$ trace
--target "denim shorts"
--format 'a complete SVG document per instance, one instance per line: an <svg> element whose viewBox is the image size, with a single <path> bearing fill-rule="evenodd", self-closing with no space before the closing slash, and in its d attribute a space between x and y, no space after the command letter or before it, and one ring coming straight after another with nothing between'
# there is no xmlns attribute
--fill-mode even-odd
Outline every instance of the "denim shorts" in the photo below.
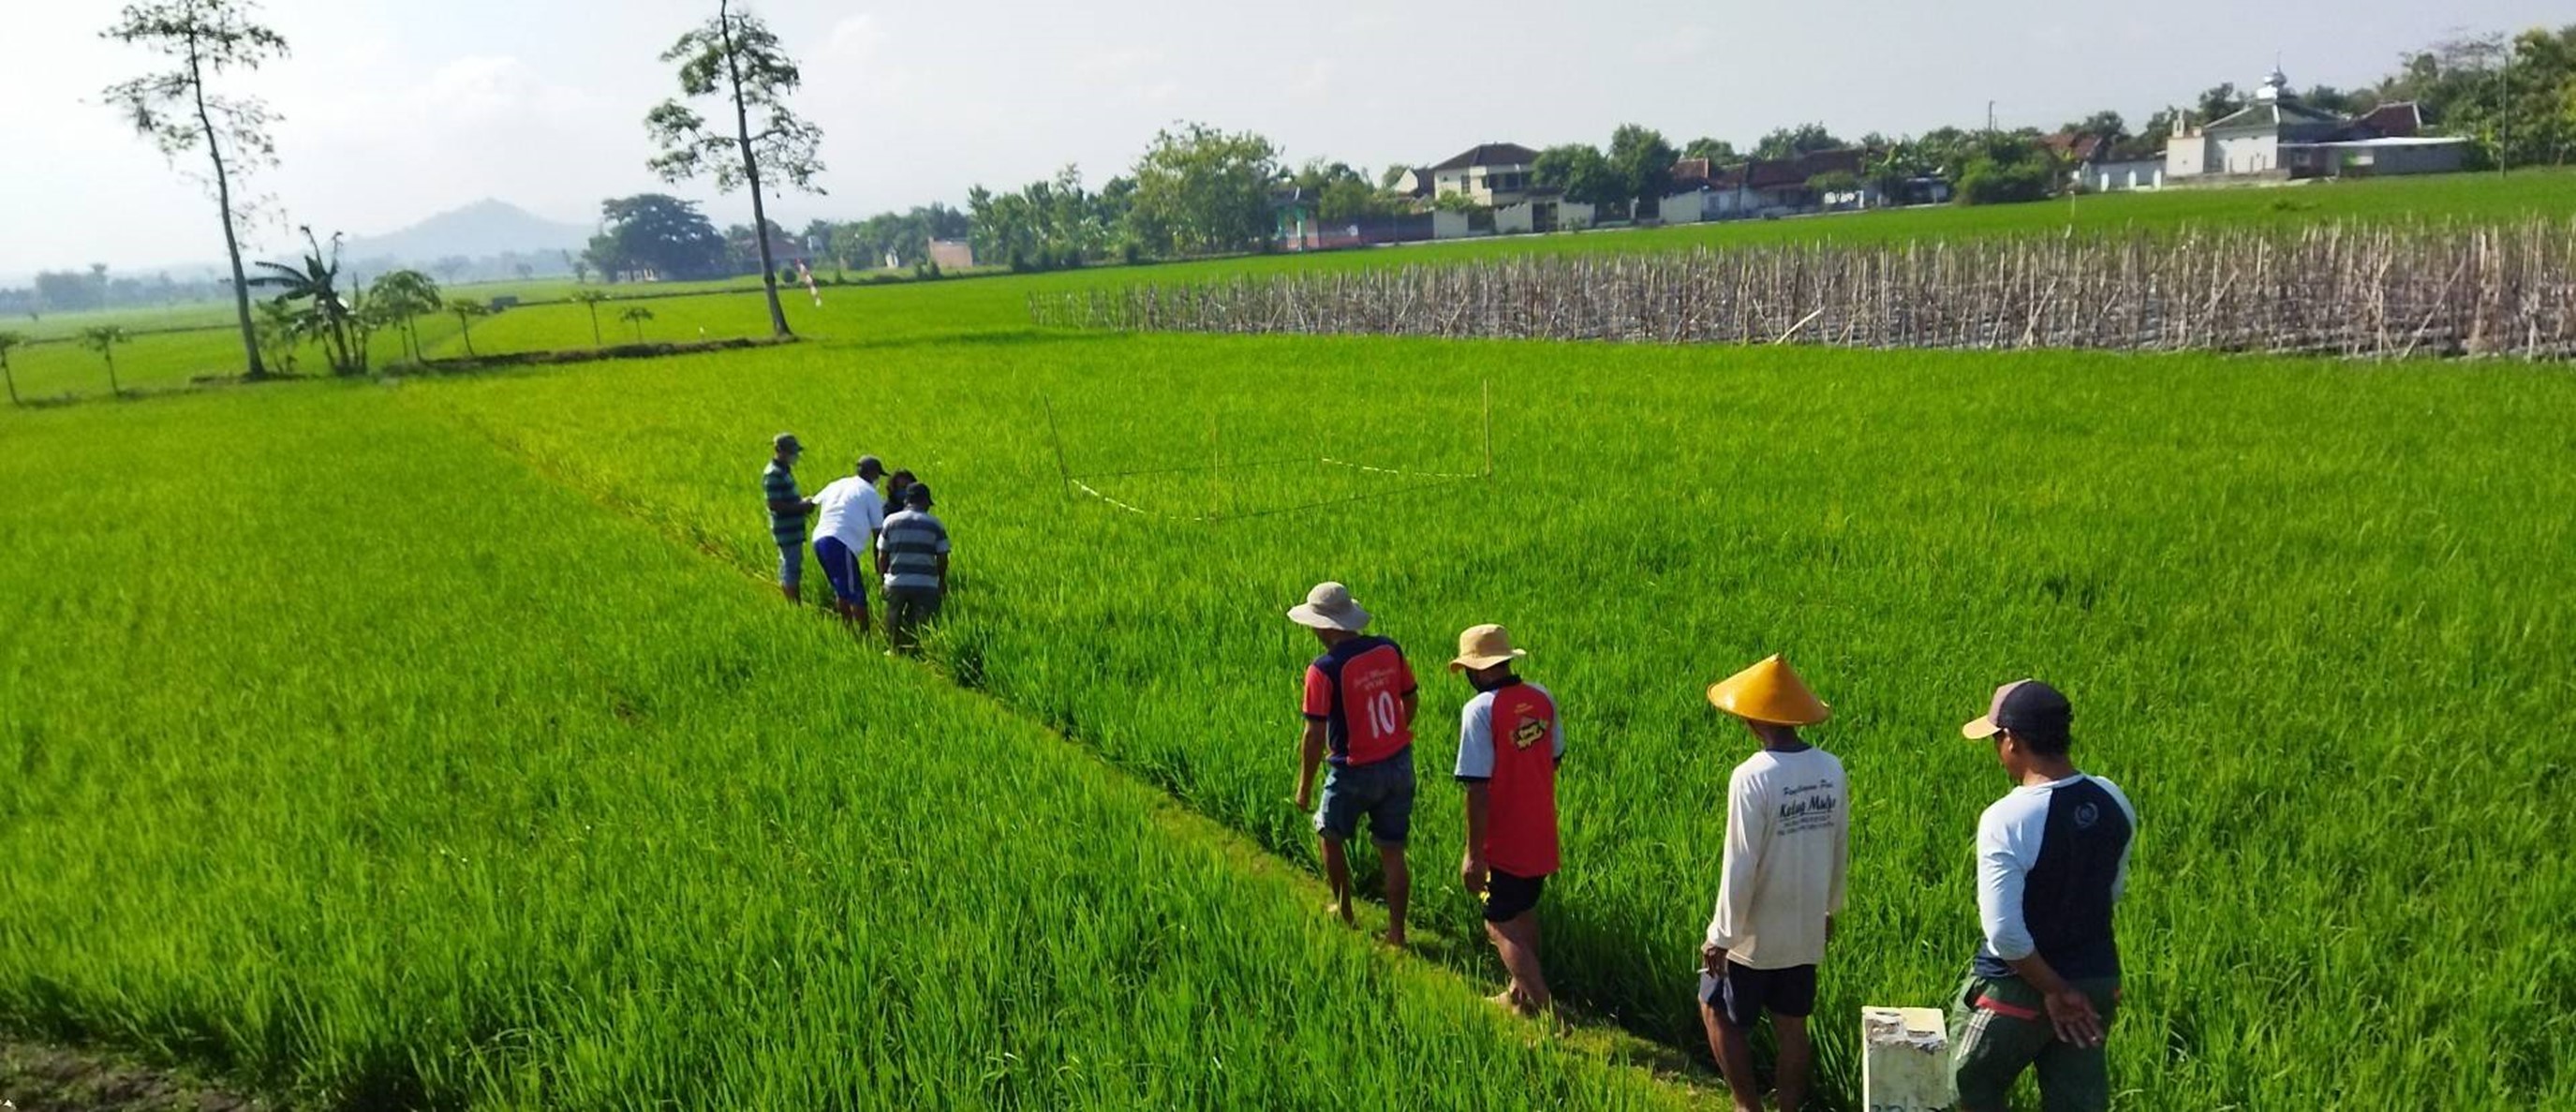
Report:
<svg viewBox="0 0 2576 1112"><path fill-rule="evenodd" d="M779 584L785 589L794 590L801 586L804 551L804 545L800 543L780 545L780 561L778 575Z"/></svg>
<svg viewBox="0 0 2576 1112"><path fill-rule="evenodd" d="M1415 776L1410 746L1393 756L1370 764L1356 766L1332 765L1324 782L1321 801L1313 821L1318 834L1337 842L1346 842L1356 836L1361 815L1368 816L1372 841L1381 846L1401 847L1407 840L1415 795Z"/></svg>

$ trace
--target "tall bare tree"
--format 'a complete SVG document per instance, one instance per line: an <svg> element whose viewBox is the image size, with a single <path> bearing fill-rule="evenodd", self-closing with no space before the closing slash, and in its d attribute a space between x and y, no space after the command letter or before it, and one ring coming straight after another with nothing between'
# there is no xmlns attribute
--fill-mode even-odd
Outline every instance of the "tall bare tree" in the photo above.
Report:
<svg viewBox="0 0 2576 1112"><path fill-rule="evenodd" d="M103 92L140 134L150 138L171 159L202 148L212 169L208 183L218 203L249 379L266 377L253 320L236 221L247 218L249 205L236 199L234 178L252 168L276 164L274 145L268 133L276 117L256 98L219 94L208 86L228 71L257 69L267 60L287 55L287 42L274 31L253 21L252 0L161 0L128 6L102 37L142 46L170 59L173 67L110 86Z"/></svg>
<svg viewBox="0 0 2576 1112"><path fill-rule="evenodd" d="M680 83L686 98L722 97L733 111L731 131L709 130L706 120L682 100L667 100L647 113L646 130L663 149L647 166L672 183L710 174L721 191L748 185L768 307L775 336L791 336L781 305L763 195L764 170L809 193L823 193L811 180L824 169L816 153L822 132L787 108L784 98L802 85L799 69L764 22L749 13L733 11L730 0L720 0L718 16L687 33L661 55L662 62L678 62Z"/></svg>

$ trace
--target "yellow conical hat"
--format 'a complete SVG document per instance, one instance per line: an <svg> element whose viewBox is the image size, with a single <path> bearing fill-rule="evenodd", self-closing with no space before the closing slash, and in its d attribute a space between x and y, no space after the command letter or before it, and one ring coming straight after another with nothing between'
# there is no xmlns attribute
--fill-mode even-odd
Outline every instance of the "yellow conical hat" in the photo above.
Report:
<svg viewBox="0 0 2576 1112"><path fill-rule="evenodd" d="M1815 696L1780 654L1774 654L1708 688L1708 700L1719 710L1754 722L1793 726L1811 725L1825 721L1830 715L1830 707Z"/></svg>

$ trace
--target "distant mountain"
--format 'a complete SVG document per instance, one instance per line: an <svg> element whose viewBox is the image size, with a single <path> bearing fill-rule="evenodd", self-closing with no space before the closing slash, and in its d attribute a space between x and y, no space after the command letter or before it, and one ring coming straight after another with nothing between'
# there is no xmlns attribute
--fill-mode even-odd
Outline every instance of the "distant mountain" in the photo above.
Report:
<svg viewBox="0 0 2576 1112"><path fill-rule="evenodd" d="M545 254L585 247L593 231L587 226L548 220L499 200L487 199L432 217L384 236L352 238L344 243L343 256L351 260L392 259L406 264L426 266L451 256L479 259L508 253Z"/></svg>

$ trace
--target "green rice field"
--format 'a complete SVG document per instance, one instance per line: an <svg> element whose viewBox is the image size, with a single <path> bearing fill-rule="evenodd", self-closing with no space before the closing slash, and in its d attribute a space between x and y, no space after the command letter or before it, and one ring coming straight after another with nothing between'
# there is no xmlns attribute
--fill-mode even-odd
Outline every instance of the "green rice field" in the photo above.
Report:
<svg viewBox="0 0 2576 1112"><path fill-rule="evenodd" d="M2008 787L1988 748L1957 736L1997 682L2039 674L2074 698L2078 763L2123 785L2143 819L2120 930L2129 977L2110 1052L2120 1108L2525 1108L2576 1104L2576 884L2568 770L2576 761L2574 380L2563 367L2010 352L1997 354L1057 333L1026 324L1025 295L1134 271L846 288L787 305L805 343L757 350L464 375L302 382L0 413L0 769L0 858L0 1033L181 1060L304 1103L341 1106L1185 1107L1647 1107L1712 1101L1689 976L1718 879L1725 776L1753 742L1701 699L1709 681L1780 650L1837 710L1810 738L1842 756L1854 784L1852 901L1826 960L1816 1023L1828 1106L1858 1104L1858 1007L1942 1002L1977 941L1970 849L1977 813ZM1315 645L1279 613L1321 578L1345 580L1422 673L1414 950L1394 955L1324 919L1306 818L1292 807L1298 672ZM1462 626L1506 622L1565 711L1565 870L1541 905L1548 969L1573 1018L1560 1032L1489 1009L1501 975L1454 875L1462 818L1445 776L1466 685L1437 667ZM937 485L958 584L923 666L892 660L776 600L754 477L777 430L805 440L808 490L868 451ZM590 327L577 305L535 305L476 324L477 345L582 347ZM758 300L726 293L653 303L666 339L759 331ZM1571 236L1569 242L1764 233L1769 227Z"/></svg>

